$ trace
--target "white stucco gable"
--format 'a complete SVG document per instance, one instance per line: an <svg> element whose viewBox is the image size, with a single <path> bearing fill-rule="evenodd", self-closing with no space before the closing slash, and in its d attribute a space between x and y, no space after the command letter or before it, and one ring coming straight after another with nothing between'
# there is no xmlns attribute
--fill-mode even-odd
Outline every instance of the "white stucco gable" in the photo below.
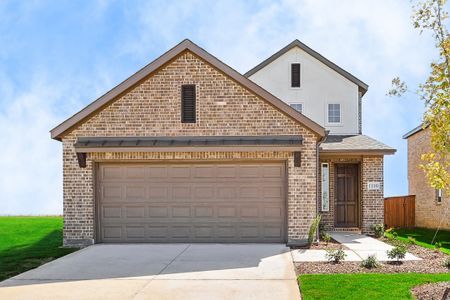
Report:
<svg viewBox="0 0 450 300"><path fill-rule="evenodd" d="M323 126L333 134L360 134L360 95L364 94L367 89L367 85L352 75L337 66L309 48L303 48L304 44L295 41L281 50L246 74L250 79L282 100L289 104L301 104L303 114ZM340 104L340 123L328 123L328 104ZM292 63L299 63L301 67L300 79L301 83L300 87L291 87L291 67Z"/></svg>

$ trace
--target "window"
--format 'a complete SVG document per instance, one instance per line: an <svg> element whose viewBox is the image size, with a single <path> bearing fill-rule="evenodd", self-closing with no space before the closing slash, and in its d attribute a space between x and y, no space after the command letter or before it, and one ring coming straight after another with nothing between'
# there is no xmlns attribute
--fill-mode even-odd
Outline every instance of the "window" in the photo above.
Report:
<svg viewBox="0 0 450 300"><path fill-rule="evenodd" d="M182 85L181 98L181 122L184 123L195 123L196 121L196 89L195 85Z"/></svg>
<svg viewBox="0 0 450 300"><path fill-rule="evenodd" d="M442 201L442 189L437 189L436 192L436 201L437 203L441 203Z"/></svg>
<svg viewBox="0 0 450 300"><path fill-rule="evenodd" d="M322 190L321 188L322 194L322 211L327 212L329 211L329 164L327 163L322 163L322 168L321 172L322 176L322 180L321 185L322 183Z"/></svg>
<svg viewBox="0 0 450 300"><path fill-rule="evenodd" d="M291 64L291 87L300 87L300 64L298 63L295 63Z"/></svg>
<svg viewBox="0 0 450 300"><path fill-rule="evenodd" d="M294 103L290 104L290 106L299 112L302 113L303 109L303 107L302 103Z"/></svg>
<svg viewBox="0 0 450 300"><path fill-rule="evenodd" d="M328 104L328 123L341 123L341 108L340 104Z"/></svg>

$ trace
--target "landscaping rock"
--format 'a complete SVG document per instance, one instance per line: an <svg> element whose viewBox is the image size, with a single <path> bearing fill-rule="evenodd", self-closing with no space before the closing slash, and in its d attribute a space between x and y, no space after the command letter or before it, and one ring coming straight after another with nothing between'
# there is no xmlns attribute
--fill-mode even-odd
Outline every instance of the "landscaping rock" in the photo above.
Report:
<svg viewBox="0 0 450 300"><path fill-rule="evenodd" d="M411 289L411 293L419 300L445 300L450 299L450 281L446 282L442 282L420 285L415 287Z"/></svg>

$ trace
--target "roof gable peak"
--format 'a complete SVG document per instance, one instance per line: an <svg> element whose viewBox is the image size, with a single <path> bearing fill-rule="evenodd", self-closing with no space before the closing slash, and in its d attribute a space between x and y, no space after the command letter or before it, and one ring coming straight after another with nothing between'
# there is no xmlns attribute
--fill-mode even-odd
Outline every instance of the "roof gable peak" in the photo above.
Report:
<svg viewBox="0 0 450 300"><path fill-rule="evenodd" d="M364 95L368 89L368 85L361 80L356 77L343 69L320 54L296 38L295 40L290 43L257 65L253 68L245 73L244 76L249 77L262 69L266 66L280 57L287 52L295 47L297 47L301 49L307 53L347 79L359 86L359 91Z"/></svg>
<svg viewBox="0 0 450 300"><path fill-rule="evenodd" d="M289 117L298 122L319 136L324 136L325 132L324 128L315 122L298 112L282 101L261 87L197 45L188 39L184 40L141 69L121 83L87 106L51 130L50 132L53 139L60 140L69 131L85 121L112 102L148 77L187 50L197 56L204 61L253 93L264 100Z"/></svg>

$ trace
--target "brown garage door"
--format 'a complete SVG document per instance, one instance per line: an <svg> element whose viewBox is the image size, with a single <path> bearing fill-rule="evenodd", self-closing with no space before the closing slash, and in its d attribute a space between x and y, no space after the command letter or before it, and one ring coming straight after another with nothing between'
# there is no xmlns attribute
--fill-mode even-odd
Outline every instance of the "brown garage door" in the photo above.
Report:
<svg viewBox="0 0 450 300"><path fill-rule="evenodd" d="M285 242L285 169L283 163L249 163L229 164L221 163L213 164L100 164L98 175L98 206L99 242Z"/></svg>

